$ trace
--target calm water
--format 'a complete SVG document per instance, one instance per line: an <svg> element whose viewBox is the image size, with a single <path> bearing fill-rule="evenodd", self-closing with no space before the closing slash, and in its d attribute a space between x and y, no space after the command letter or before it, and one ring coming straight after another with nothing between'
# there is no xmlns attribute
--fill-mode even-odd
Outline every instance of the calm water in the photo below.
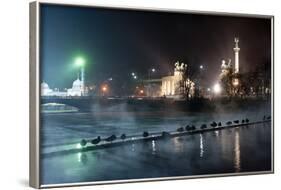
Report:
<svg viewBox="0 0 281 190"><path fill-rule="evenodd" d="M48 157L42 156L41 164L42 170L41 180L43 184L49 184L129 179L179 176L256 171L262 171L271 170L271 123L245 127L229 129L167 139L150 141L93 151ZM43 115L41 132L42 144L42 149L52 146L79 142L83 138L90 138L99 135L104 137L114 134L119 135L123 133L130 134L140 134L145 130L150 132L168 130L175 130L179 127L191 123L198 125L205 122L216 121L224 121L244 118L246 116L252 121L261 120L263 115L270 113L268 109L251 111L249 110L240 110L230 113L219 112L215 113L195 113L148 111L130 112L124 110L116 109L99 110L91 113L51 114Z"/></svg>

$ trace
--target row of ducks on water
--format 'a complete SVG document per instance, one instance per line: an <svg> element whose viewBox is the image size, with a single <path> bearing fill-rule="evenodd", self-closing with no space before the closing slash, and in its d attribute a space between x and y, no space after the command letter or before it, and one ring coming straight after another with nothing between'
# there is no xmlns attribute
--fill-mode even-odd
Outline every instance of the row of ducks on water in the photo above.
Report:
<svg viewBox="0 0 281 190"><path fill-rule="evenodd" d="M210 126L214 128L216 127L220 127L222 126L222 122L218 122L212 121L214 122L210 123ZM191 131L196 129L197 128L193 125L187 125L185 128L186 131ZM232 121L227 121L226 124L228 126L234 124L239 124L240 122L239 120L236 120ZM246 119L242 119L241 122L241 124L245 124L250 122L250 121L247 117ZM207 124L202 124L200 127L200 129L205 129L207 128ZM178 132L182 132L184 131L184 127L181 127L177 129Z"/></svg>
<svg viewBox="0 0 281 190"><path fill-rule="evenodd" d="M108 137L103 140L107 142L112 142L118 138L116 135L112 135ZM99 144L102 140L100 136L98 136L98 137L90 141L91 144L95 145ZM89 142L87 140L83 139L82 139L80 143L80 144L82 147L87 146L85 145ZM125 140L127 138L126 134L122 134L120 137L121 140ZM142 136L144 137L148 137L150 134L146 131L144 132L143 132Z"/></svg>
<svg viewBox="0 0 281 190"><path fill-rule="evenodd" d="M178 128L177 131L178 132L191 131L196 130L196 126L192 125L186 125L188 126ZM107 142L112 142L118 138L116 135L112 135L108 137L103 140ZM90 141L91 144L95 145L99 144L102 140L100 136L98 136L98 137ZM214 128L217 127L221 127L222 125L222 123L213 121L214 122L210 123L210 126ZM227 120L226 125L229 126L233 124L240 124L240 122L239 120L235 120L233 121L228 121ZM164 130L161 134L162 137L166 137L170 136L170 133L165 131ZM83 139L82 139L80 143L80 144L83 148L88 142L87 140ZM250 122L251 121L247 118L241 120L241 124L246 124ZM144 131L142 135L144 138L149 137L150 134L146 131ZM122 134L120 137L121 140L125 140L127 138L126 134ZM264 122L266 120L271 120L271 116L264 116L263 118ZM205 129L207 128L207 124L202 124L200 128L201 129Z"/></svg>

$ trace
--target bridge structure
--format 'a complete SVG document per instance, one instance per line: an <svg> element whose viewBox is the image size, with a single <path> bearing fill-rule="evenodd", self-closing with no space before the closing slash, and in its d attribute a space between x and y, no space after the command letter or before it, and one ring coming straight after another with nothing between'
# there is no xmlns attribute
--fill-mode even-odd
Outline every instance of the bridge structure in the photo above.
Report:
<svg viewBox="0 0 281 190"><path fill-rule="evenodd" d="M118 99L98 97L82 96L72 97L64 96L66 97L54 96L42 96L40 102L42 106L42 104L53 103L64 104L70 106L72 106L79 109L79 111L83 111L87 112L91 111L93 105L96 104L100 104L105 106L109 106L111 105L120 103L126 101L123 99Z"/></svg>

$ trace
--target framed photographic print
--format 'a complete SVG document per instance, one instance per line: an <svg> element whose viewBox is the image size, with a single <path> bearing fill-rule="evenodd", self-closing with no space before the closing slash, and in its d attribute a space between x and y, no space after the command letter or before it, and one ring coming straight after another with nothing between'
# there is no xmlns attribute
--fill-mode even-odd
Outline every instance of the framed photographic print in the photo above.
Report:
<svg viewBox="0 0 281 190"><path fill-rule="evenodd" d="M160 180L273 173L273 61L273 15L245 15L229 13L220 13L121 7L108 7L35 1L30 4L30 186L37 188Z"/></svg>

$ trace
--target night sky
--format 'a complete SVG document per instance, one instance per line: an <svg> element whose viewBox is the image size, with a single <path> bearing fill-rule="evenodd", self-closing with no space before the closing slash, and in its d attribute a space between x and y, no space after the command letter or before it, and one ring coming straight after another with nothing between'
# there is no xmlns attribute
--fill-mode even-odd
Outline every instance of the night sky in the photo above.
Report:
<svg viewBox="0 0 281 190"><path fill-rule="evenodd" d="M70 88L73 82L77 77L77 69L73 63L76 56L83 56L87 59L86 72L86 82L97 84L111 77L121 85L131 80L130 72L136 72L140 78L147 78L149 69L156 68L155 77L166 75L172 72L176 61L184 62L194 68L204 65L205 75L203 83L208 86L214 84L220 71L221 60L231 58L234 64L234 36L239 37L240 55L240 72L248 72L255 69L258 65L265 64L270 67L271 47L271 19L203 15L124 10L68 6L45 4L41 6L40 44L41 80L47 82L51 88Z"/></svg>

